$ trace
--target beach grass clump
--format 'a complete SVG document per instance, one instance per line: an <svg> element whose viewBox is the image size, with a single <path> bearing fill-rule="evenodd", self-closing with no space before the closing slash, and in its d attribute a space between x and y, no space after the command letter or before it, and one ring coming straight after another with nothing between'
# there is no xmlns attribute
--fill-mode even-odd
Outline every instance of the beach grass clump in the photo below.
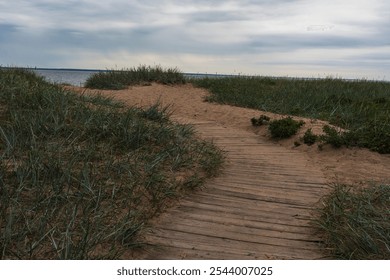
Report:
<svg viewBox="0 0 390 280"><path fill-rule="evenodd" d="M138 236L149 220L169 205L171 200L202 184L207 177L217 174L223 160L222 152L214 146L195 137L191 126L172 123L169 119L169 111L157 105L144 109L126 107L123 103L98 95L80 95L45 81L31 72L18 69L0 69L0 259L119 259L123 252L139 246Z"/></svg>
<svg viewBox="0 0 390 280"><path fill-rule="evenodd" d="M332 146L336 148L340 148L341 146L349 144L348 143L347 138L346 136L348 132L340 132L335 129L335 128L328 125L324 125L326 126L323 126L323 130L324 134L320 136L321 141L326 144L330 144Z"/></svg>
<svg viewBox="0 0 390 280"><path fill-rule="evenodd" d="M322 207L318 209L317 216L315 223L324 241L325 247L332 258L343 259L390 259L390 185L374 185L363 188L354 186L342 185L335 185L332 191L322 199Z"/></svg>
<svg viewBox="0 0 390 280"><path fill-rule="evenodd" d="M85 87L96 89L107 89L118 90L127 88L128 86L137 85L149 85L153 82L170 85L177 84L184 84L186 80L183 74L178 68L164 68L160 66L149 66L141 65L133 68L118 70L109 70L96 73L87 79Z"/></svg>
<svg viewBox="0 0 390 280"><path fill-rule="evenodd" d="M289 117L278 120L274 120L269 123L269 127L268 128L271 134L271 138L282 139L289 138L297 133L299 129L304 123L303 121L297 121L291 118L292 117Z"/></svg>
<svg viewBox="0 0 390 280"><path fill-rule="evenodd" d="M380 153L390 153L390 82L360 80L354 81L343 80L338 78L316 79L299 79L237 76L235 77L194 79L191 81L194 85L208 89L211 93L208 101L256 109L286 115L291 115L324 120L335 126L348 130L350 134L347 138L349 146L357 146L367 148Z"/></svg>

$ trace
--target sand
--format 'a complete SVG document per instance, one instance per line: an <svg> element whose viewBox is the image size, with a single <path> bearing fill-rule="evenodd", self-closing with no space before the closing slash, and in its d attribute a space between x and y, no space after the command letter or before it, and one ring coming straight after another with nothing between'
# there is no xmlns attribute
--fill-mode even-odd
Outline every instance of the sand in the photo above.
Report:
<svg viewBox="0 0 390 280"><path fill-rule="evenodd" d="M98 93L116 98L131 106L147 107L158 102L163 106L169 106L172 120L193 125L199 137L212 141L226 152L226 165L220 175L208 181L203 188L180 200L178 204L154 219L142 234L142 240L147 246L140 252L129 251L121 258L160 259L327 259L327 252L320 247L321 241L311 224L313 209L318 206L321 197L331 190L330 185L334 183L365 185L390 182L390 155L382 155L365 149L353 148L344 148L336 149L326 145L321 151L316 145L308 146L303 144L297 148L294 144L309 127L316 133L320 133L325 122L301 118L305 123L299 134L287 140L277 141L271 139L266 127L254 128L249 119L265 114L273 119L285 117L283 116L256 110L206 102L205 97L209 94L206 90L194 87L190 84L179 86L170 86L154 84L148 86L137 86L118 91L101 91L72 88L81 92Z"/></svg>

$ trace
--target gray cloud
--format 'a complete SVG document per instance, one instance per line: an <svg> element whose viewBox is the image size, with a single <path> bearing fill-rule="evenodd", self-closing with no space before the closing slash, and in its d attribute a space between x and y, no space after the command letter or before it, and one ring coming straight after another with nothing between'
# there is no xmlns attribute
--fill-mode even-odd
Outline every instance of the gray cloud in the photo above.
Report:
<svg viewBox="0 0 390 280"><path fill-rule="evenodd" d="M115 54L120 53L132 61L139 57L170 61L173 65L190 70L194 67L199 67L208 63L214 67L216 72L224 72L238 69L255 73L263 65L274 65L287 70L292 65L299 67L303 65L317 70L322 65L327 69L350 69L350 73L369 71L375 74L375 67L390 77L390 69L387 69L390 49L390 3L382 0L348 2L332 1L287 0L278 1L270 0L245 0L241 1L209 0L159 0L129 1L125 0L105 1L81 0L57 0L11 1L0 0L0 65L14 64L36 66L74 67L72 63L83 61L86 69L92 65L104 69L127 61L119 57L115 59ZM107 65L108 61L112 61L112 65ZM279 73L276 67L273 73ZM196 68L200 72L205 70Z"/></svg>
<svg viewBox="0 0 390 280"><path fill-rule="evenodd" d="M217 11L217 12L212 11L209 11L205 12L199 12L193 13L190 15L191 19L191 22L226 22L233 23L236 21L248 20L246 16L240 13L228 12L230 13L226 12Z"/></svg>
<svg viewBox="0 0 390 280"><path fill-rule="evenodd" d="M364 47L368 47L381 46L381 44L377 42L370 42L366 39L358 37L349 37L334 35L313 36L305 34L298 34L294 35L261 35L251 39L247 44L248 51L293 51L299 49L311 49L315 48L326 49L344 49Z"/></svg>

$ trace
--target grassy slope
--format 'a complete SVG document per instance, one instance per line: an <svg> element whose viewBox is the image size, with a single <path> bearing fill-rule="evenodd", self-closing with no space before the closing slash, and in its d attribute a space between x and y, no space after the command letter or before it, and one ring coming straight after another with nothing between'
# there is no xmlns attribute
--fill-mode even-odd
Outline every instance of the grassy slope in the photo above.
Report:
<svg viewBox="0 0 390 280"><path fill-rule="evenodd" d="M0 259L69 259L118 258L123 250L137 246L137 233L148 220L164 208L169 200L201 184L203 179L216 173L223 159L220 151L209 143L194 139L192 127L170 123L167 113L157 105L145 110L130 108L110 99L99 96L81 96L46 82L32 73L15 69L0 71Z"/></svg>

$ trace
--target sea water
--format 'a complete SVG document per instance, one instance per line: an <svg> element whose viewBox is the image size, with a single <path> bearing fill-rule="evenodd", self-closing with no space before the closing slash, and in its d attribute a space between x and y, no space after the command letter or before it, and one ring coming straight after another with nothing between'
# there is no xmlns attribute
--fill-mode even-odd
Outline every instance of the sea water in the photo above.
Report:
<svg viewBox="0 0 390 280"><path fill-rule="evenodd" d="M72 69L34 69L33 71L39 75L44 77L47 81L60 84L68 84L76 86L83 86L89 77L94 74L102 70L94 70Z"/></svg>

